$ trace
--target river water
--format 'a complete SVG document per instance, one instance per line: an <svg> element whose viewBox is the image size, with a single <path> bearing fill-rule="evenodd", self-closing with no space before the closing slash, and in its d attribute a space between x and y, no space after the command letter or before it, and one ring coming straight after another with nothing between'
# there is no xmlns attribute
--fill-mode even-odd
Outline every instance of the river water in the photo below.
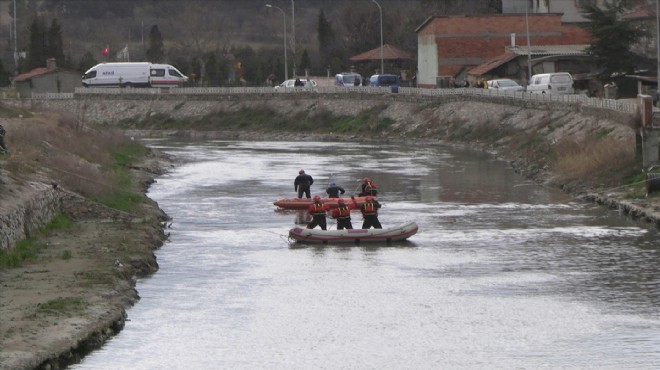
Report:
<svg viewBox="0 0 660 370"><path fill-rule="evenodd" d="M367 144L314 142L174 142L153 139L149 144L178 157L184 162L157 180L148 193L173 218L169 240L157 253L160 271L136 284L142 300L129 310L125 329L73 369L599 369L660 369L660 253L658 231L618 213L575 200L554 189L539 186L515 174L506 164L482 153L440 145ZM314 246L288 243L287 230L305 218L297 211L278 211L271 202L283 197L294 197L293 180L301 167L315 178L312 194L321 194L331 180L353 193L362 177L371 177L381 186L381 222L386 226L416 220L421 230L406 243ZM360 213L352 215L354 224L361 225Z"/></svg>

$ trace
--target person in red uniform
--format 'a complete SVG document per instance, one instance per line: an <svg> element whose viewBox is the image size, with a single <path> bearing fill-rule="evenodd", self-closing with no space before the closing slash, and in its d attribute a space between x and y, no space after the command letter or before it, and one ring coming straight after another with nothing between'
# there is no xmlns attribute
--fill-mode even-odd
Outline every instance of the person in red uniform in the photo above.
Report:
<svg viewBox="0 0 660 370"><path fill-rule="evenodd" d="M332 210L331 215L333 218L337 219L337 230L348 229L354 229L351 222L350 211L358 207L357 203L355 201L354 197L351 197L353 202L352 204L346 204L344 200L340 199L337 201L338 207Z"/></svg>
<svg viewBox="0 0 660 370"><path fill-rule="evenodd" d="M365 177L362 184L361 188L362 190L360 194L359 192L359 196L377 196L378 191L377 190L377 186L375 182L374 182L369 178Z"/></svg>
<svg viewBox="0 0 660 370"><path fill-rule="evenodd" d="M378 218L378 209L382 207L379 202L375 200L373 196L367 196L364 203L361 208L364 220L362 225L362 229L368 229L372 227L378 229L382 229L381 223Z"/></svg>
<svg viewBox="0 0 660 370"><path fill-rule="evenodd" d="M322 230L327 230L326 216L326 212L330 210L329 206L323 203L320 196L316 195L313 199L313 204L308 207L308 212L313 218L311 222L307 226L308 229L312 229L316 227L316 226L320 226Z"/></svg>

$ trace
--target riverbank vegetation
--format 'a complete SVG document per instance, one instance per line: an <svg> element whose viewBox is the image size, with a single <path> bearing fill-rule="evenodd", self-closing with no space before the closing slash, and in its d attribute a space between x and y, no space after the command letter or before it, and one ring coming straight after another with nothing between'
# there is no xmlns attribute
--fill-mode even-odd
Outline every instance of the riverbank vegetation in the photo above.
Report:
<svg viewBox="0 0 660 370"><path fill-rule="evenodd" d="M130 166L148 153L148 149L141 144L133 141L119 130L106 126L82 126L73 115L62 113L54 113L25 117L21 111L4 108L4 115L17 117L18 121L6 124L6 143L11 152L0 159L5 178L19 185L24 184L34 179L60 186L111 207L127 211L146 198L133 192Z"/></svg>

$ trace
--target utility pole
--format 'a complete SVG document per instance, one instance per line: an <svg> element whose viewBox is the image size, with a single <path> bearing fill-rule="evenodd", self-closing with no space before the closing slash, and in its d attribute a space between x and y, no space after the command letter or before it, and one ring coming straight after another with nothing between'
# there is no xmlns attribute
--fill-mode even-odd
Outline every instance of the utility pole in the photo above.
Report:
<svg viewBox="0 0 660 370"><path fill-rule="evenodd" d="M292 42L293 64L293 77L297 77L296 68L296 47L295 26L295 12L294 8L295 8L294 0L291 0L292 23Z"/></svg>
<svg viewBox="0 0 660 370"><path fill-rule="evenodd" d="M383 45L383 17L381 5L375 0L371 1L376 4L379 10L380 14L380 55L381 67L380 74L384 74L385 73L384 68Z"/></svg>
<svg viewBox="0 0 660 370"><path fill-rule="evenodd" d="M17 16L16 5L16 0L13 0L13 23L14 45L14 56L15 68L14 75L17 75L19 70L18 65L18 61L17 40L17 24L16 20Z"/></svg>
<svg viewBox="0 0 660 370"><path fill-rule="evenodd" d="M283 17L283 28L284 36L283 34L284 44L284 63L285 81L288 80L288 75L287 54L287 45L286 38L287 40L286 19L286 15L283 9L280 8L276 6L274 6L270 4L265 4L265 6L269 8L273 8L278 10L282 13Z"/></svg>
<svg viewBox="0 0 660 370"><path fill-rule="evenodd" d="M527 48L528 70L528 76L527 80L529 85L529 81L531 78L532 74L531 55L530 36L529 31L528 10L528 2L525 2L525 18L526 28Z"/></svg>

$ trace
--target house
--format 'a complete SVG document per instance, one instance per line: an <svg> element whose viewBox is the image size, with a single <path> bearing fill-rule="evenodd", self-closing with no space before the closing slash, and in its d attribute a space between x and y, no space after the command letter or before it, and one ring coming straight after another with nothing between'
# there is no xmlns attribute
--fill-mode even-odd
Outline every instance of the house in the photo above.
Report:
<svg viewBox="0 0 660 370"><path fill-rule="evenodd" d="M418 41L418 60L417 83L418 87L436 87L440 79L450 79L461 80L468 77L468 71L502 55L508 46L527 45L527 24L529 24L529 46L576 45L589 44L589 33L577 25L562 22L562 14L545 13L543 14L509 14L466 16L432 16L416 29ZM526 61L518 59L525 64L519 65L524 72L524 82L528 79Z"/></svg>
<svg viewBox="0 0 660 370"><path fill-rule="evenodd" d="M529 77L529 64L531 60L531 74L549 73L562 71L571 73L576 81L578 90L594 90L587 86L589 79L599 72L596 67L591 64L586 50L589 45L585 44L578 45L542 45L529 47L514 45L505 48L504 53L486 62L467 71L468 80L472 83L481 80L487 80L499 78L508 78L518 81L521 85L525 85ZM578 82L585 79L584 83Z"/></svg>
<svg viewBox="0 0 660 370"><path fill-rule="evenodd" d="M20 98L30 98L33 93L55 93L74 92L75 88L81 86L81 75L76 71L66 70L57 67L55 59L51 58L47 60L47 67L36 68L26 73L16 76L13 81L17 94Z"/></svg>

